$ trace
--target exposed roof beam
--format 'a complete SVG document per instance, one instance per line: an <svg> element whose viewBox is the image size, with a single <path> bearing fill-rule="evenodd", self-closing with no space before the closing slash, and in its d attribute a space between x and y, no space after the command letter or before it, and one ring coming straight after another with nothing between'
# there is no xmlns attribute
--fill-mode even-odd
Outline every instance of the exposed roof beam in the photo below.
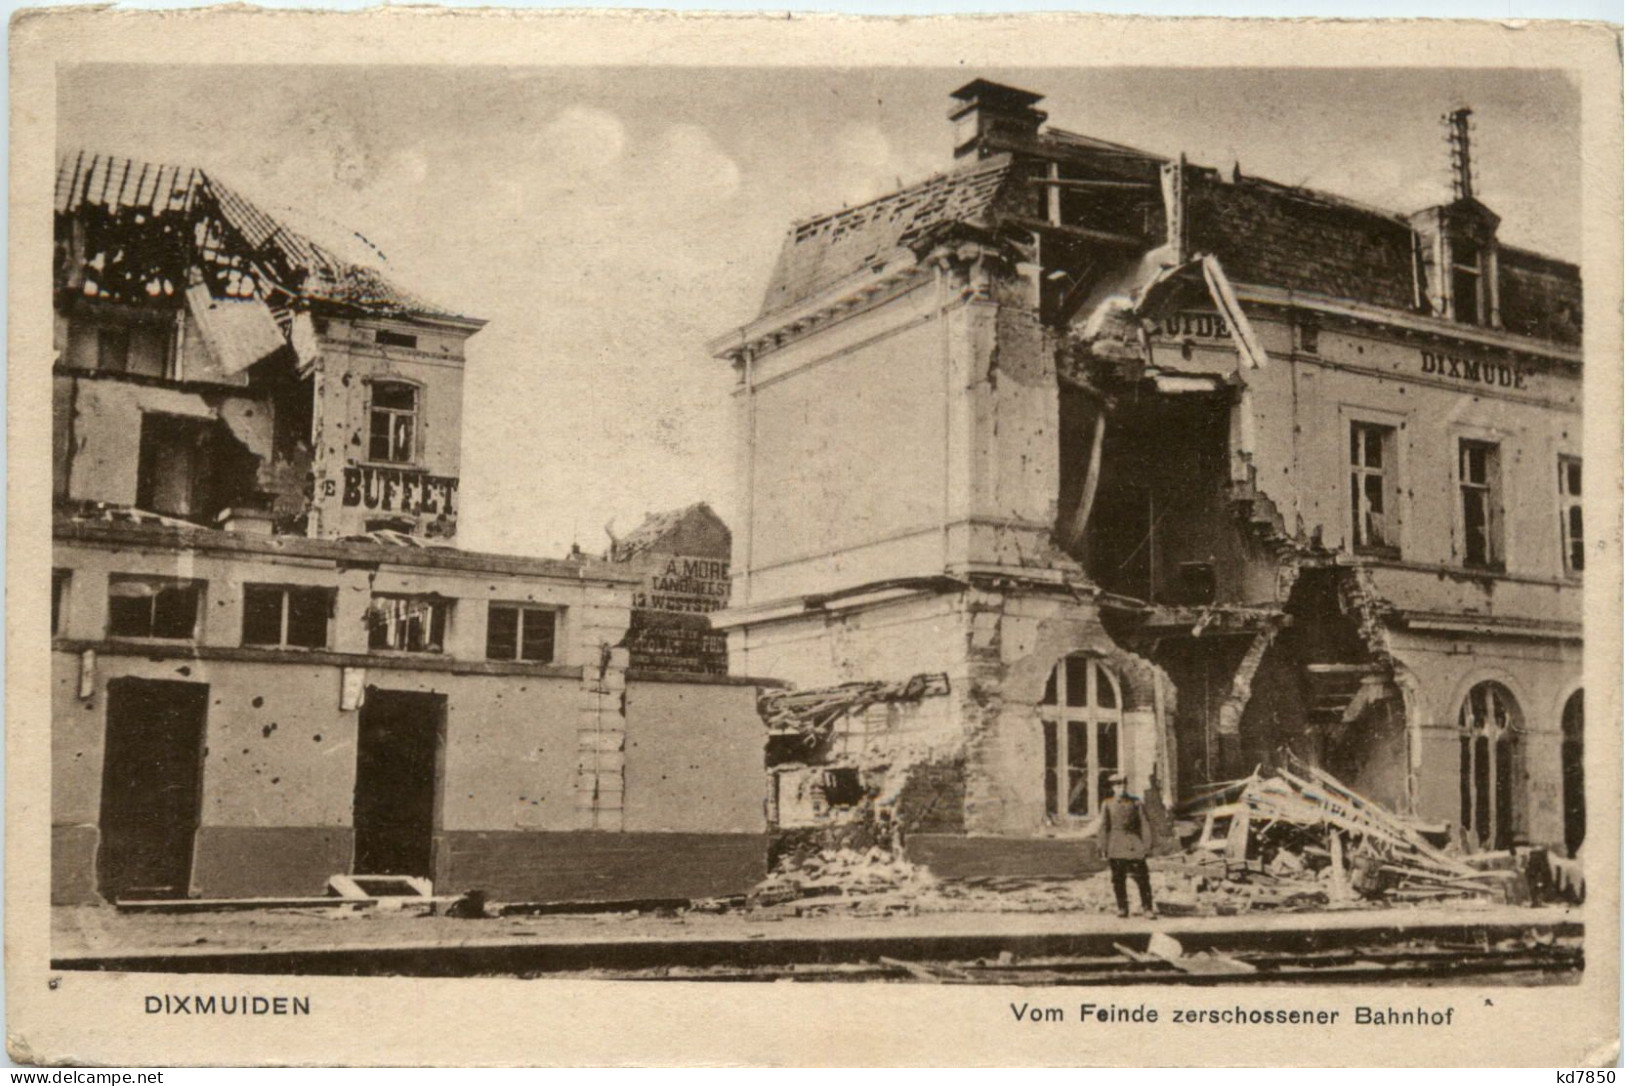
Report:
<svg viewBox="0 0 1625 1086"><path fill-rule="evenodd" d="M1133 181L1053 178L1035 178L1027 178L1028 184L1062 188L1153 191L1158 187L1155 183L1147 181Z"/></svg>
<svg viewBox="0 0 1625 1086"><path fill-rule="evenodd" d="M1068 225L1051 224L1041 219L1024 216L1010 216L1006 219L1013 224L1029 229L1081 240L1135 249L1144 248L1150 244L1148 239L1141 236L1121 234Z"/></svg>

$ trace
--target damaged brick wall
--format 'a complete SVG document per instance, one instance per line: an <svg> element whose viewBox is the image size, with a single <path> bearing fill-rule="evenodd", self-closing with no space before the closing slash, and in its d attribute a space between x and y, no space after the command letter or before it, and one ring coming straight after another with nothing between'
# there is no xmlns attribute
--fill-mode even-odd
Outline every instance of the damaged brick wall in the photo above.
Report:
<svg viewBox="0 0 1625 1086"><path fill-rule="evenodd" d="M1147 790L1155 773L1160 786L1167 788L1169 737L1163 733L1177 702L1167 675L1147 660L1124 649L1105 630L1092 603L1054 595L990 592L968 597L967 645L972 661L972 676L962 702L966 739L966 827L971 833L1035 834L1048 825L1043 784L1045 749L1038 708L1056 664L1072 654L1096 656L1116 677L1122 693L1122 763L1135 790Z"/></svg>

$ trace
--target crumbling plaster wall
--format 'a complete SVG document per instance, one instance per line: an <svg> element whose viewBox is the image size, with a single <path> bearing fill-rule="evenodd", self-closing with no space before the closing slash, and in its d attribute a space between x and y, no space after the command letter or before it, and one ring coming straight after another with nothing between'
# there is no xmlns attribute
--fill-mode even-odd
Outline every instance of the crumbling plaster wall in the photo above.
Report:
<svg viewBox="0 0 1625 1086"><path fill-rule="evenodd" d="M272 418L269 406L254 398L207 394L123 382L58 375L53 380L54 431L63 447L58 451L61 498L124 505L136 504L143 412L224 422L230 434L254 455L268 462L272 454Z"/></svg>
<svg viewBox="0 0 1625 1086"><path fill-rule="evenodd" d="M1154 771L1165 788L1168 780L1166 739L1158 730L1176 708L1172 685L1158 667L1118 646L1105 631L1092 604L1055 596L973 591L965 596L967 648L973 666L969 685L960 692L966 739L966 828L973 833L1033 835L1045 831L1043 729L1037 710L1052 670L1066 655L1094 654L1117 675L1123 696L1123 759L1132 790L1147 791Z"/></svg>
<svg viewBox="0 0 1625 1086"><path fill-rule="evenodd" d="M343 504L345 469L366 465L456 479L460 474L464 374L461 349L425 350L427 331L420 333L420 349L367 343L362 330L346 323L331 327L321 339L322 359L316 380L314 490L319 516L318 534L329 537L362 532L366 519L401 514ZM372 381L393 378L417 385L419 391L415 455L408 463L383 463L370 460L368 445ZM443 536L455 533L455 504L450 516L442 509L421 514L421 520L442 522Z"/></svg>
<svg viewBox="0 0 1625 1086"><path fill-rule="evenodd" d="M921 672L945 672L951 681L947 698L927 697L916 706L874 707L838 734L832 747L838 763L887 767L881 800L905 795L914 772L930 775L963 761L963 830L973 833L1031 835L1045 833L1043 733L1037 710L1051 671L1069 653L1095 653L1116 673L1123 692L1124 758L1134 788L1148 788L1154 768L1167 758L1166 740L1158 734L1158 709L1169 720L1176 704L1171 683L1156 667L1119 647L1103 629L1091 602L1063 596L969 589L879 606L839 618L803 619L749 632L752 641L773 630L780 636L749 657L753 666L775 668L774 674L808 676L799 686L812 687L859 679L902 679ZM1166 787L1169 772L1163 767L1157 778Z"/></svg>
<svg viewBox="0 0 1625 1086"><path fill-rule="evenodd" d="M1033 286L1023 277L997 277L988 283L989 300L972 300L965 313L964 328L969 381L964 386L971 429L969 445L970 475L967 486L956 490L967 502L952 540L949 568L962 569L980 566L1047 567L1071 564L1051 543L1058 512L1060 484L1060 411L1055 360L1056 338L1028 302Z"/></svg>

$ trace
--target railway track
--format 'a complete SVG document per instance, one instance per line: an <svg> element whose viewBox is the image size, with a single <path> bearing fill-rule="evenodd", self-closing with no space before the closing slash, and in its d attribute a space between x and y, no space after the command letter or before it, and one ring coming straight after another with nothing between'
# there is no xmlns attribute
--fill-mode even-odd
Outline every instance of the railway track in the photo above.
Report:
<svg viewBox="0 0 1625 1086"><path fill-rule="evenodd" d="M1488 949L1479 946L1349 947L1307 953L1241 952L1225 955L1223 960L1239 965L1212 972L1192 972L1173 961L1140 959L1130 956L1047 956L1022 960L914 961L885 958L872 961L833 963L794 963L745 967L719 966L684 966L623 970L592 970L591 975L605 979L733 983L790 982L895 982L1025 986L1208 985L1304 983L1315 984L1413 984L1501 976L1525 984L1577 983L1584 966L1583 951L1576 940L1550 944Z"/></svg>

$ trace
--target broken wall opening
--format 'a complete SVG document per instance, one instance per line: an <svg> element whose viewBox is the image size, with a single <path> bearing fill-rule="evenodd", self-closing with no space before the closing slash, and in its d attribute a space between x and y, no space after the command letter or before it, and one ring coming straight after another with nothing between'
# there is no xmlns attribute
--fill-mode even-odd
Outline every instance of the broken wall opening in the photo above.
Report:
<svg viewBox="0 0 1625 1086"><path fill-rule="evenodd" d="M1230 694L1236 672L1251 643L1251 632L1238 634L1164 638L1156 647L1154 659L1169 675L1179 693L1174 718L1176 777L1179 799L1188 798L1208 783L1230 779L1240 760L1235 738L1221 737L1219 726L1221 705Z"/></svg>
<svg viewBox="0 0 1625 1086"><path fill-rule="evenodd" d="M1383 692L1377 701L1352 720L1326 729L1319 744L1321 764L1335 776L1345 781L1354 789L1390 810L1403 811L1409 807L1408 761L1409 746L1404 705L1398 691L1384 683Z"/></svg>
<svg viewBox="0 0 1625 1086"><path fill-rule="evenodd" d="M294 367L267 364L256 367L251 374L254 385L264 391L272 419L271 455L259 464L259 487L270 497L270 508L277 531L303 534L307 526L310 506L315 497L313 476L316 381L314 372L301 375Z"/></svg>
<svg viewBox="0 0 1625 1086"><path fill-rule="evenodd" d="M1168 396L1152 393L1118 397L1106 420L1097 493L1081 547L1074 552L1097 583L1110 592L1146 601L1173 604L1203 604L1236 597L1240 591L1225 559L1240 548L1227 494L1229 406L1223 396L1195 394ZM1082 491L1089 464L1088 412L1077 397L1064 396L1062 435L1062 500Z"/></svg>
<svg viewBox="0 0 1625 1086"><path fill-rule="evenodd" d="M237 505L251 505L258 501L257 472L260 461L217 420L152 412L141 413L136 503L140 509L210 525L221 510Z"/></svg>

